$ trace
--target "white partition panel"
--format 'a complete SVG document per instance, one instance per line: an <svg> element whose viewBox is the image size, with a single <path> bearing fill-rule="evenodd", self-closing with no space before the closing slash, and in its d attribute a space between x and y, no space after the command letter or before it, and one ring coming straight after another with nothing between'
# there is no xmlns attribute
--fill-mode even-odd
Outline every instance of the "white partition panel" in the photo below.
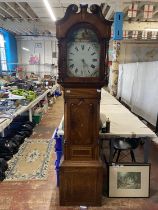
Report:
<svg viewBox="0 0 158 210"><path fill-rule="evenodd" d="M154 125L156 125L156 122L158 110L158 62L142 62L144 63L139 63L139 66L137 72L137 77L133 87L132 105L131 107L133 112L141 116L147 120L149 122Z"/></svg>
<svg viewBox="0 0 158 210"><path fill-rule="evenodd" d="M134 79L136 76L136 72L138 64L136 63L131 63L129 64L124 64L120 65L119 70L119 89L118 87L120 98L121 96L121 100L125 102L126 104L130 106L131 104L133 88L133 82L136 80Z"/></svg>
<svg viewBox="0 0 158 210"><path fill-rule="evenodd" d="M122 64L120 66L119 78L118 89L118 96L121 97L122 101L123 101L130 106L132 111L138 115L141 116L149 122L154 125L156 125L157 116L158 110L158 61L154 61L156 62L144 62L140 63Z"/></svg>

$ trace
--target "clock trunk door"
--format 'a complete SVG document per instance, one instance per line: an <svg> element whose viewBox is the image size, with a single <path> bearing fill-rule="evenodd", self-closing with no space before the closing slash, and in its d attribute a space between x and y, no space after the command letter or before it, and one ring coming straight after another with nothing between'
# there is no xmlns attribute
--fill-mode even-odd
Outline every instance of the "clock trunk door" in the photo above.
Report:
<svg viewBox="0 0 158 210"><path fill-rule="evenodd" d="M66 139L68 139L68 140L67 144L72 146L67 150L65 159L66 158L74 160L83 159L84 160L90 159L94 159L98 158L98 130L99 132L98 124L98 120L99 107L97 102L96 99L77 98L75 99L69 99L67 103L66 104L65 110L66 112L65 127L68 132L67 133Z"/></svg>

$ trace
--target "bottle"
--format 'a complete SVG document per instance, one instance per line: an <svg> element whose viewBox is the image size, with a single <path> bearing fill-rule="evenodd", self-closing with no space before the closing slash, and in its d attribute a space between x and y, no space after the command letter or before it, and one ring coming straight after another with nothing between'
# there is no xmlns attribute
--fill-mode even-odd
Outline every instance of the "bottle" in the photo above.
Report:
<svg viewBox="0 0 158 210"><path fill-rule="evenodd" d="M106 133L110 133L110 122L109 117L106 122Z"/></svg>
<svg viewBox="0 0 158 210"><path fill-rule="evenodd" d="M102 128L102 133L106 133L106 122L104 122Z"/></svg>

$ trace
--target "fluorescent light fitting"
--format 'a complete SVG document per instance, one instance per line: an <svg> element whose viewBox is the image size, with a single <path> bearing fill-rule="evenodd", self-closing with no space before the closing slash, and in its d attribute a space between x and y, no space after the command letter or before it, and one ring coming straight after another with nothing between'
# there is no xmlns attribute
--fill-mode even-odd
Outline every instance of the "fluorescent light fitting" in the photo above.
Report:
<svg viewBox="0 0 158 210"><path fill-rule="evenodd" d="M158 28L146 28L145 31L158 31Z"/></svg>
<svg viewBox="0 0 158 210"><path fill-rule="evenodd" d="M26 51L31 51L27 48L23 47L21 48Z"/></svg>
<svg viewBox="0 0 158 210"><path fill-rule="evenodd" d="M44 3L51 17L54 22L56 21L56 18L54 14L48 1L49 0L43 0Z"/></svg>

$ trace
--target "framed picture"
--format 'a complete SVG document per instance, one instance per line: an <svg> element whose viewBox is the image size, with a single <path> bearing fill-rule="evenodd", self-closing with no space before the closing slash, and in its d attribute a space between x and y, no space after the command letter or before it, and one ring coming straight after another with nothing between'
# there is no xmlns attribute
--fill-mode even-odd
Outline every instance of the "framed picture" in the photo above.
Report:
<svg viewBox="0 0 158 210"><path fill-rule="evenodd" d="M42 48L42 43L35 43L35 48Z"/></svg>
<svg viewBox="0 0 158 210"><path fill-rule="evenodd" d="M122 164L110 164L109 167L109 197L149 197L150 179L150 164L143 164L145 163L139 164L124 164L120 163Z"/></svg>

